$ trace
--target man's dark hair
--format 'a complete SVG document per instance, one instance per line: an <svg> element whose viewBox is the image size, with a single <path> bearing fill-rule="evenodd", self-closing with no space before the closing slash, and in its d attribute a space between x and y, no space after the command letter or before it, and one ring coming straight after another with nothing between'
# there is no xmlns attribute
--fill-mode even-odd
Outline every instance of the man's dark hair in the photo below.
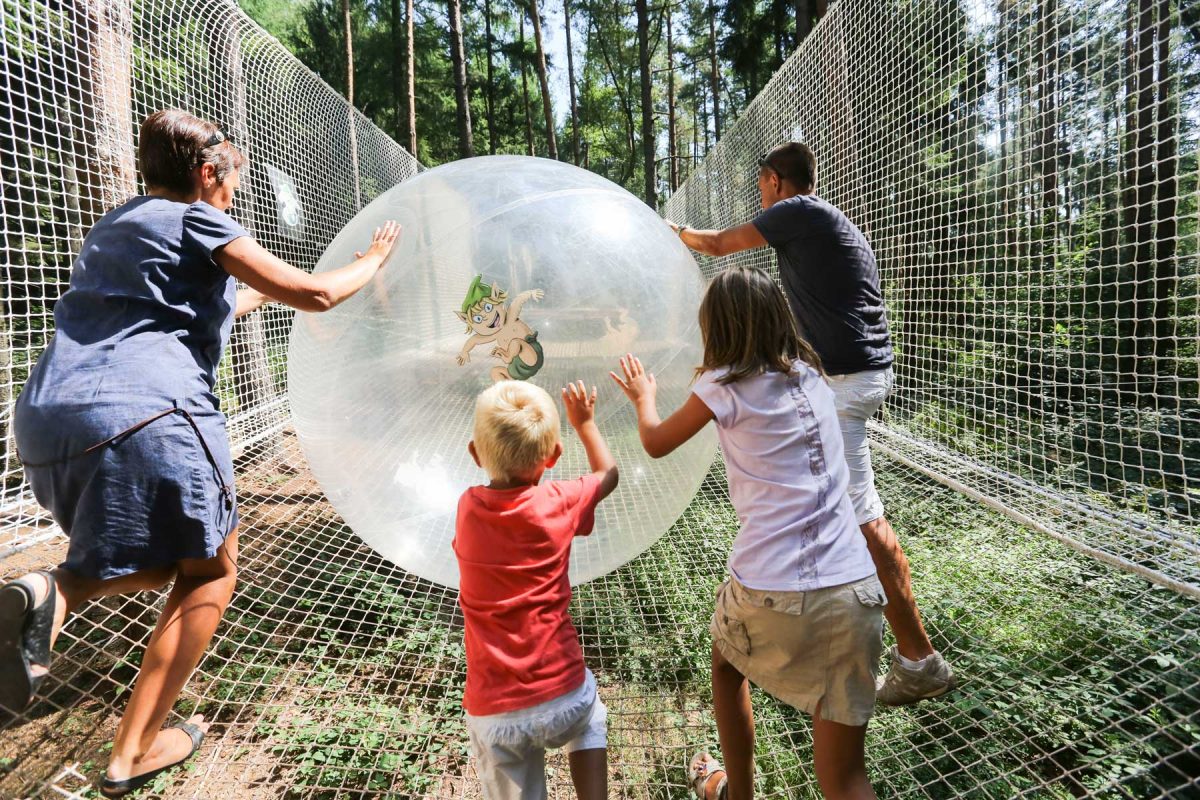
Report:
<svg viewBox="0 0 1200 800"><path fill-rule="evenodd" d="M787 142L776 147L758 160L761 168L773 171L801 191L807 191L815 188L816 170L815 155L809 146L799 142Z"/></svg>
<svg viewBox="0 0 1200 800"><path fill-rule="evenodd" d="M229 173L243 165L244 159L241 153L235 148L229 135L216 125L179 109L165 109L153 113L144 120L140 128L138 148L139 168L146 186L185 194L193 190L191 173L197 167L207 162L215 166L217 183L222 182Z"/></svg>

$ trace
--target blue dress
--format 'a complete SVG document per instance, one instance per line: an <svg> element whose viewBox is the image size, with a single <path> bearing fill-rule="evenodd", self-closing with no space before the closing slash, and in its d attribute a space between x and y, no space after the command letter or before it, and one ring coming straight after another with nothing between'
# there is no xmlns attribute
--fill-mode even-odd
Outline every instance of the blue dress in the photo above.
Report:
<svg viewBox="0 0 1200 800"><path fill-rule="evenodd" d="M89 231L73 267L69 288L55 306L55 335L31 372L14 408L14 434L27 479L39 503L50 511L71 540L64 567L83 576L107 579L192 558L211 558L237 523L232 462L224 421L215 392L216 367L231 332L236 301L236 282L213 261L213 251L248 232L226 214L203 202L188 204L142 195L109 212Z"/></svg>

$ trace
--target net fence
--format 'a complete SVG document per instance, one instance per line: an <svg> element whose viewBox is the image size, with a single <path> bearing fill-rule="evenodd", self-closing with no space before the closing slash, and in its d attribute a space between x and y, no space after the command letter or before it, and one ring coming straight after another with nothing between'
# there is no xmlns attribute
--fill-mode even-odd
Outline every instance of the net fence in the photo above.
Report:
<svg viewBox="0 0 1200 800"><path fill-rule="evenodd" d="M875 426L876 443L919 468L936 472L1095 554L1196 596L1200 590L1200 542L1195 524L1200 501L1200 391L1198 387L1197 176L1200 34L1195 15L1172 3L1040 1L1019 3L843 3L783 67L667 208L696 227L744 222L757 206L756 157L788 138L807 141L818 155L818 193L840 207L866 231L879 260L898 348L897 390L887 426ZM739 260L772 269L775 259L768 249Z"/></svg>
<svg viewBox="0 0 1200 800"><path fill-rule="evenodd" d="M880 490L914 567L914 583L934 644L954 662L962 686L946 699L878 713L867 734L871 777L882 797L1181 797L1200 792L1200 675L1197 536L1200 470L1197 370L1197 21L1185 3L868 1L837 3L667 206L667 215L695 226L742 223L757 207L755 157L784 138L809 140L821 160L820 192L863 226L878 253L898 349L898 391L872 432ZM51 312L83 235L98 215L138 190L132 162L135 125L148 111L174 104L230 125L252 159L232 213L276 254L307 268L363 202L416 172L417 163L231 5L220 0L58 3L2 0L3 313L0 370L4 488L0 544L4 578L58 563L66 545L25 489L7 423L13 399L53 329ZM382 561L347 529L308 472L289 423L283 362L292 313L273 305L240 322L222 370L221 394L237 456L242 548L238 594L175 711L204 713L216 723L190 768L160 778L143 796L214 798L303 797L478 797L459 706L465 671L456 595ZM686 760L696 748L717 745L708 682L708 619L736 525L718 463L685 513L657 545L617 572L579 588L571 609L609 714L610 789L617 797L686 797ZM0 730L0 797L90 797L162 597L148 594L94 603L68 621L40 699ZM765 797L817 797L808 720L757 692L758 788ZM572 796L565 758L549 759L551 796ZM769 252L744 260L774 269Z"/></svg>

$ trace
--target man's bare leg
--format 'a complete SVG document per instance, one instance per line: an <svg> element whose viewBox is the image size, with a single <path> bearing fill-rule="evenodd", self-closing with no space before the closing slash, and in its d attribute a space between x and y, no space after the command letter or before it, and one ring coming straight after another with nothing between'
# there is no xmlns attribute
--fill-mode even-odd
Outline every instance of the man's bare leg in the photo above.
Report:
<svg viewBox="0 0 1200 800"><path fill-rule="evenodd" d="M885 517L881 517L860 526L888 602L884 609L884 614L895 636L899 653L912 661L920 661L935 651L924 628L912 589L909 563L899 543L894 531Z"/></svg>

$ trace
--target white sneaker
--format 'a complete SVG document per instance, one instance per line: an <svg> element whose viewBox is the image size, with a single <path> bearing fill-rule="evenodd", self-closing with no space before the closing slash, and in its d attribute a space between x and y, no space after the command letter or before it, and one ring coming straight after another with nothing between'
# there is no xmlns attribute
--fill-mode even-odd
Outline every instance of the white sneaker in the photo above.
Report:
<svg viewBox="0 0 1200 800"><path fill-rule="evenodd" d="M906 705L945 694L955 688L956 680L953 671L941 654L936 651L923 661L919 669L910 669L900 661L897 647L893 646L889 651L891 666L887 674L878 678L876 684L878 702L891 706Z"/></svg>

